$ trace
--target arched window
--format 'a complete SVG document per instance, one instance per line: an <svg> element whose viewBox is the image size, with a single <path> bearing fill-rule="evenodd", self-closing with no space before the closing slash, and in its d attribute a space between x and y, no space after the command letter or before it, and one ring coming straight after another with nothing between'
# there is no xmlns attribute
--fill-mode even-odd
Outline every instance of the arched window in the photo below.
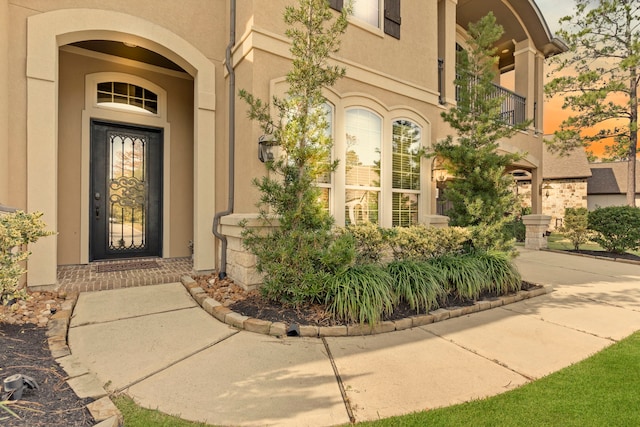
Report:
<svg viewBox="0 0 640 427"><path fill-rule="evenodd" d="M102 82L97 84L97 103L101 106L105 106L127 110L148 113L158 115L158 95L151 91L140 86L123 82L111 81L109 82Z"/></svg>

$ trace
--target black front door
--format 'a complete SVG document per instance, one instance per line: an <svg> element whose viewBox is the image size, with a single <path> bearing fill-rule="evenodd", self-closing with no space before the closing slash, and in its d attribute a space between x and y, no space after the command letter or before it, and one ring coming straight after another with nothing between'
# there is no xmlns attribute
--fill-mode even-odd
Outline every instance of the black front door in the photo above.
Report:
<svg viewBox="0 0 640 427"><path fill-rule="evenodd" d="M90 207L90 260L154 256L161 256L162 246L162 153L163 137L162 130L158 129L103 122L94 120L91 124L91 180Z"/></svg>

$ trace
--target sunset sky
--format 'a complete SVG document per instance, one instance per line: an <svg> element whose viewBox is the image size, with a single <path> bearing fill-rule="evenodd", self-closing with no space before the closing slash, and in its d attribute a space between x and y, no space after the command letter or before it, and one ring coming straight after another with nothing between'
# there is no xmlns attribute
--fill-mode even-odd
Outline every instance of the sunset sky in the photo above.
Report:
<svg viewBox="0 0 640 427"><path fill-rule="evenodd" d="M573 14L575 4L573 0L535 0L549 27L552 33L556 33L559 27L558 21L561 17ZM552 134L563 120L568 116L568 112L562 109L562 98L557 96L552 99L546 99L544 109L544 134ZM591 149L597 155L601 155L603 150L601 143L600 146L592 146ZM546 65L546 72L550 71L550 66Z"/></svg>

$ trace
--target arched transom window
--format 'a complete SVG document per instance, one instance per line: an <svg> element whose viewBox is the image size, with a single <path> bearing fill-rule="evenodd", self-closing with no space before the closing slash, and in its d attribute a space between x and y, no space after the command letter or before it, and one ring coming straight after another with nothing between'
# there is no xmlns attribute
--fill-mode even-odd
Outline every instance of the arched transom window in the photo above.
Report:
<svg viewBox="0 0 640 427"><path fill-rule="evenodd" d="M158 95L151 91L140 86L123 82L112 81L108 82L102 82L97 84L97 103L102 106L106 106L134 111L150 113L156 115L158 114Z"/></svg>

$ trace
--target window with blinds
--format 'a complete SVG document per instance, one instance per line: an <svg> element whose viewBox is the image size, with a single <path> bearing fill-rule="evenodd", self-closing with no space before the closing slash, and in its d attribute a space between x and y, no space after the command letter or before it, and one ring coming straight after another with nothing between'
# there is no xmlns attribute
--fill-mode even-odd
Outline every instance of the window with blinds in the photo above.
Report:
<svg viewBox="0 0 640 427"><path fill-rule="evenodd" d="M418 201L420 190L420 168L421 128L413 122L406 120L395 120L392 125L392 226L409 226L418 223Z"/></svg>
<svg viewBox="0 0 640 427"><path fill-rule="evenodd" d="M346 110L345 120L346 138L345 169L346 173L345 182L345 216L347 224L356 224L364 222L378 223L379 210L380 176L382 133L382 120L379 116L368 110L359 108Z"/></svg>

